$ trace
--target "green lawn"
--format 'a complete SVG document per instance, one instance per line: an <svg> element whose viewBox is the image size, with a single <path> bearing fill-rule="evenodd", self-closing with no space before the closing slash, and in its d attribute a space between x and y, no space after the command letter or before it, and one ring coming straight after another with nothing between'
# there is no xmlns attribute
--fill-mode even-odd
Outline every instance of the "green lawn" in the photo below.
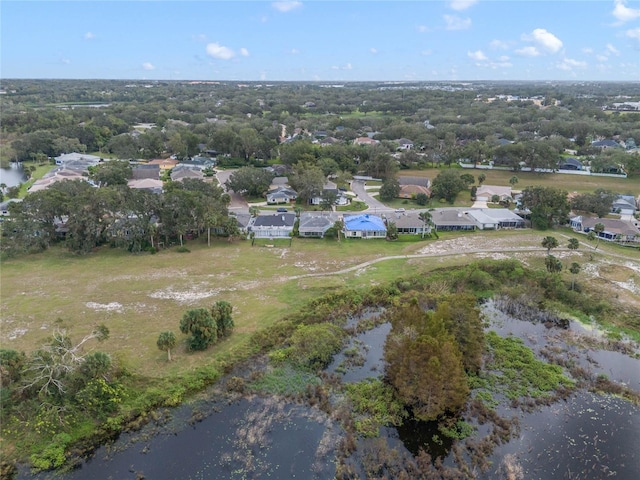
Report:
<svg viewBox="0 0 640 480"><path fill-rule="evenodd" d="M637 177L625 178L577 175L556 173L550 174L543 174L528 172L517 172L497 170L463 169L459 173L471 173L476 179L482 173L486 175L485 185L495 185L510 186L509 179L515 175L519 181L513 188L520 191L528 186L538 185L558 187L570 192L586 193L595 191L599 187L622 193L640 194L640 181ZM437 169L415 170L404 170L400 172L401 175L427 177L433 180L443 168Z"/></svg>

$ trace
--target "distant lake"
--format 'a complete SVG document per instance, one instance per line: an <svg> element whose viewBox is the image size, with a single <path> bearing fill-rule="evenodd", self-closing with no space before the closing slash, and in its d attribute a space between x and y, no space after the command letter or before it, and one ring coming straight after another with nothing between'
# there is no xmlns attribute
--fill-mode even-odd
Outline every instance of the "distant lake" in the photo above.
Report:
<svg viewBox="0 0 640 480"><path fill-rule="evenodd" d="M8 187L15 186L26 181L26 176L22 164L14 162L11 163L9 168L0 168L0 183L4 183Z"/></svg>

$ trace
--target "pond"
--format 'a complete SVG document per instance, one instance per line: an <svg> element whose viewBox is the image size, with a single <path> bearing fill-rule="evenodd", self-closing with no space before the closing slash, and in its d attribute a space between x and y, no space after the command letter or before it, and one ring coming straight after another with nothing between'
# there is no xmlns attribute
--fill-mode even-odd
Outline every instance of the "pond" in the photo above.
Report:
<svg viewBox="0 0 640 480"><path fill-rule="evenodd" d="M59 475L43 473L33 477L23 469L18 478L82 480L136 478L171 479L213 479L276 478L333 479L336 474L336 461L344 433L339 425L318 409L300 403L286 402L281 397L252 397L210 400L172 410L168 422L156 422L135 433L123 435L111 445L100 447L91 459L72 472ZM509 478L528 479L567 478L606 478L611 475L620 480L636 480L640 471L640 409L629 402L611 395L595 394L582 387L564 399L545 405L523 408L497 396L496 413L517 427L510 438L494 446L482 460L487 469L471 467L479 479ZM622 352L598 348L610 346L596 335L572 323L566 328L516 319L499 311L491 301L481 307L487 327L502 336L517 336L541 358L555 358L581 368L595 377L599 374L638 390L640 385L640 360ZM442 437L433 423L407 422L401 428L381 427L379 439L358 439L356 450L345 460L365 479L372 458L377 458L385 448L400 466L411 461L420 449L441 460L445 468L460 468L461 464L473 465L471 447L482 442L491 430L490 424L479 425L472 415L464 417L475 427L475 434L453 446L453 442ZM384 374L383 346L391 327L387 321L354 336L326 370L346 382L355 382L370 378L379 378ZM366 312L365 316L348 321L352 329L363 318L370 319L381 312Z"/></svg>
<svg viewBox="0 0 640 480"><path fill-rule="evenodd" d="M8 187L16 186L26 181L26 176L23 167L21 163L11 162L9 168L0 168L0 183L4 183Z"/></svg>

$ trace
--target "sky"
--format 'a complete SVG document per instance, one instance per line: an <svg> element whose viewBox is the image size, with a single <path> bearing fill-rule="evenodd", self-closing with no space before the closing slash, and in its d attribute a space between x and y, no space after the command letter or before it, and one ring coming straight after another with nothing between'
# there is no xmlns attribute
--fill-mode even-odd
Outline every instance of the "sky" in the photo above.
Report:
<svg viewBox="0 0 640 480"><path fill-rule="evenodd" d="M354 0L332 1L317 0L301 1L160 1L156 0L66 1L1 0L0 5L0 78L40 78L165 80L298 81L342 82L355 81L464 81L495 80L640 81L640 0L502 0L398 1Z"/></svg>

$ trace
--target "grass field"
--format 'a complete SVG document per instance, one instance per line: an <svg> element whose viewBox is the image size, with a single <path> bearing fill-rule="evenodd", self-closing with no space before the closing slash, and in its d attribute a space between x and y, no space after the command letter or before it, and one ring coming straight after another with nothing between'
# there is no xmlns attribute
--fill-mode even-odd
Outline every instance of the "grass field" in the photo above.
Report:
<svg viewBox="0 0 640 480"><path fill-rule="evenodd" d="M478 256L471 250L498 250L504 256L514 256L535 266L543 266L543 255L538 251L526 251L538 247L545 232L521 231L503 231L468 234L442 234L440 240L428 239L410 242L389 242L382 240L309 240L293 239L292 245L252 246L250 241L227 242L217 241L207 248L205 239L188 242L189 254L166 249L155 255L132 255L121 250L105 248L87 257L75 256L58 247L46 252L3 262L1 272L1 322L0 337L2 348L30 351L41 346L56 327L68 328L74 338L80 338L101 322L109 327L111 335L102 348L111 353L132 371L148 376L162 376L208 362L246 347L248 338L253 332L269 325L301 306L310 299L338 288L380 284L392 279L441 267L467 263ZM182 341L175 353L175 360L168 367L165 354L156 348L156 341L160 331L171 330L182 340L178 325L183 314L188 308L207 307L217 300L227 300L234 306L235 334L206 352L186 354ZM640 259L639 253L601 243L599 249ZM586 250L572 254L582 263L588 261ZM370 264L365 264L384 257L399 257ZM419 252L428 258L407 258Z"/></svg>
<svg viewBox="0 0 640 480"><path fill-rule="evenodd" d="M631 193L636 196L640 194L640 179L636 177L626 178L591 176L555 173L551 174L544 174L528 172L516 172L501 170L459 169L460 173L469 173L476 177L483 172L486 176L485 185L496 185L509 186L509 179L515 175L519 180L513 188L520 191L528 186L536 185L561 188L569 192L585 193L594 191L598 188L605 188L621 194ZM443 168L433 169L421 170L401 170L399 175L428 177L433 180Z"/></svg>

